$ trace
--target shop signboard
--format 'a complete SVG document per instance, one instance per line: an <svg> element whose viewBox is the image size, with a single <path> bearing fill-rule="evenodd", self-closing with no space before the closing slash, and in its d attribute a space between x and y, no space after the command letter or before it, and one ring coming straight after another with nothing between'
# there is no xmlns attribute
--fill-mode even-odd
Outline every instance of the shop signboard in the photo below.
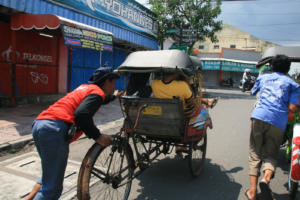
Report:
<svg viewBox="0 0 300 200"><path fill-rule="evenodd" d="M255 64L244 63L228 61L222 61L222 71L229 71L240 72L244 72L245 69L250 69L250 72L253 73L259 73L259 69L257 69L255 68Z"/></svg>
<svg viewBox="0 0 300 200"><path fill-rule="evenodd" d="M220 70L221 61L217 60L203 60L202 63L202 70Z"/></svg>
<svg viewBox="0 0 300 200"><path fill-rule="evenodd" d="M113 41L112 35L86 30L77 27L73 27L66 25L61 25L61 27L63 35L65 42L66 45L74 46L78 47L91 49L101 51L111 51L113 50L112 45L112 39Z"/></svg>
<svg viewBox="0 0 300 200"><path fill-rule="evenodd" d="M168 49L177 49L185 52L186 53L187 53L187 49L188 49L187 45L184 44L182 45L181 46L175 43L173 43L173 45Z"/></svg>
<svg viewBox="0 0 300 200"><path fill-rule="evenodd" d="M157 26L156 15L145 7L133 0L47 0L55 3L64 6L82 13L116 25L124 28L129 29L142 34L156 38L157 36Z"/></svg>

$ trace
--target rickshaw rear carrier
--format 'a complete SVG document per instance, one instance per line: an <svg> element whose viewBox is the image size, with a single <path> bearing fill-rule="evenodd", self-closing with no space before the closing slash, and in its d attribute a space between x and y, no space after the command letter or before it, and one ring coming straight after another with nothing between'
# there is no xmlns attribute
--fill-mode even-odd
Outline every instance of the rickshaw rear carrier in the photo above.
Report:
<svg viewBox="0 0 300 200"><path fill-rule="evenodd" d="M137 127L136 128L135 133L148 136L152 136L156 138L164 138L181 140L184 136L185 124L185 120L182 102L179 98L169 99L147 98L131 97L125 96L120 99L122 111L126 116L125 126L132 129L137 119L139 108L144 105L147 105L141 113L140 119Z"/></svg>

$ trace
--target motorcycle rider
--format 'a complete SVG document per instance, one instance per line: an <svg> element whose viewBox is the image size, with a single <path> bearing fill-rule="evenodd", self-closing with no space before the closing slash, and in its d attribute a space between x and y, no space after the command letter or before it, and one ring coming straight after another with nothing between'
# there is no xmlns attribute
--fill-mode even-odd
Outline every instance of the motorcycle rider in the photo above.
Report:
<svg viewBox="0 0 300 200"><path fill-rule="evenodd" d="M242 90L245 91L246 85L251 79L250 69L245 69L244 72L242 79Z"/></svg>

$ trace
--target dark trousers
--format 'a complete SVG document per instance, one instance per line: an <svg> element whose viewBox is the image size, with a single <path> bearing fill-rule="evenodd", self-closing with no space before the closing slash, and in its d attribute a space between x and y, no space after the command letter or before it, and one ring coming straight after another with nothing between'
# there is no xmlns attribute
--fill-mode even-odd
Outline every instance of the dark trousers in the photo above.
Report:
<svg viewBox="0 0 300 200"><path fill-rule="evenodd" d="M42 185L41 189L35 197L34 200L53 200L58 199L61 195L63 189L63 185L64 175L67 163L69 150L69 144L65 138L68 128L68 124L62 121L56 120L36 120L33 125L32 133L37 150L41 159L42 169L42 176L38 183Z"/></svg>

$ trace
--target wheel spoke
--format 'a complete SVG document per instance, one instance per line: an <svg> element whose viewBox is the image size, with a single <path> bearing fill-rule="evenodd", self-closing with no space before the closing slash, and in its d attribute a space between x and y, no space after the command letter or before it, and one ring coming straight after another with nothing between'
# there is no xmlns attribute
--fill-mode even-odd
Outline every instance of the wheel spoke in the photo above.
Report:
<svg viewBox="0 0 300 200"><path fill-rule="evenodd" d="M128 198L131 186L131 179L133 172L132 164L129 164L132 162L126 149L122 149L120 152L116 151L112 152L112 144L104 149L100 152L99 156L94 158L94 166L89 166L90 170L81 169L81 171L88 171L87 177L91 177L81 181L84 183L88 182L88 184L80 184L84 187L88 187L88 189L84 189L80 191L89 191L90 200L119 200L117 199L124 200ZM94 153L91 155L99 155ZM85 197L89 195L82 195Z"/></svg>

